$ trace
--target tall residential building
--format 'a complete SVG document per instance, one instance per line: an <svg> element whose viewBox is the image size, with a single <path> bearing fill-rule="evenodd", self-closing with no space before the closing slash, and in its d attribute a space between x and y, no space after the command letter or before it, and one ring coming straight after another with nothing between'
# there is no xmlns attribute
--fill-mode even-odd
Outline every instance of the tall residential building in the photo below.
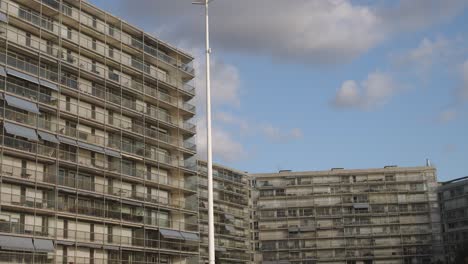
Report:
<svg viewBox="0 0 468 264"><path fill-rule="evenodd" d="M232 264L237 263L241 264L252 263L253 256L250 245L250 226L251 191L249 187L248 175L246 173L218 165L213 165L213 183L215 227L215 236L216 264ZM207 168L206 162L198 161L199 181L199 208L201 242L200 249L200 263L208 263L208 227Z"/></svg>
<svg viewBox="0 0 468 264"><path fill-rule="evenodd" d="M430 263L440 256L440 222L438 212L436 170L432 167L399 168L395 166L388 166L381 169L369 169L355 170L333 169L329 171L311 171L301 172L281 171L277 173L251 174L259 195L256 206L258 247L257 262L266 264L279 263L313 264L322 263L363 264L417 264Z"/></svg>
<svg viewBox="0 0 468 264"><path fill-rule="evenodd" d="M454 260L459 250L466 250L466 246L468 245L468 177L465 177L442 183L439 189L439 197L441 213L441 220L443 235L444 250L446 258L446 263L452 263L456 264Z"/></svg>
<svg viewBox="0 0 468 264"><path fill-rule="evenodd" d="M195 94L190 82L194 77L191 56L82 0L0 0L0 88L1 120L0 187L1 191L0 216L0 263L91 263L197 263L199 251L197 182L194 138L195 126L188 121L195 115L195 107L188 102Z"/></svg>

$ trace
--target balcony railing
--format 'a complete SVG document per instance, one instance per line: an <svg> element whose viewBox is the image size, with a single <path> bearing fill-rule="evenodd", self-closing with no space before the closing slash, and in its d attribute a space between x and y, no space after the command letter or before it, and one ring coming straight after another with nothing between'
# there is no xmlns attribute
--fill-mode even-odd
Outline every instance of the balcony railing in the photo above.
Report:
<svg viewBox="0 0 468 264"><path fill-rule="evenodd" d="M159 239L157 233L148 233L145 238L144 233L140 236L128 236L113 234L86 231L82 230L66 229L55 227L51 227L35 225L22 224L15 222L4 221L6 222L0 222L0 232L25 235L32 235L62 240L68 240L80 242L92 243L98 245L117 245L139 247L149 247L159 249L171 249L183 246L185 248L180 248L181 251L198 251L198 243L193 241L183 241L177 242L171 241L167 241L163 239ZM1 252L0 255L4 255Z"/></svg>
<svg viewBox="0 0 468 264"><path fill-rule="evenodd" d="M80 200L73 201L72 205L65 203L61 203L54 199L46 199L10 193L4 191L0 193L2 197L1 203L3 206L8 205L49 210L58 210L64 212L75 213L94 217L115 219L130 222L142 223L143 222L148 225L155 225L165 227L169 227L180 230L197 231L198 229L198 224L185 221L180 221L164 219L154 222L155 218L151 216L145 216L144 210L137 212L132 212L131 208L127 207L128 211L123 210L124 206L119 203L109 202L102 203L97 206L86 203L81 203Z"/></svg>
<svg viewBox="0 0 468 264"><path fill-rule="evenodd" d="M120 159L113 157L114 161L109 162L107 158L103 155L98 155L96 158L92 158L89 154L86 154L87 150L83 153L79 152L70 152L62 150L58 150L55 148L32 142L15 138L9 136L1 135L0 139L5 147L27 152L51 158L58 158L61 160L66 161L93 168L115 173L119 173L128 176L136 177L153 181L157 181L158 183L184 189L194 190L197 188L196 184L190 181L180 181L169 178L158 177L158 174L152 173L144 170L130 169L126 166L121 166Z"/></svg>
<svg viewBox="0 0 468 264"><path fill-rule="evenodd" d="M69 31L67 27L63 27L57 24L55 24L49 19L34 13L30 11L5 2L1 6L1 10L9 15L17 17L42 28L55 35L62 34L63 39L69 39L74 42L79 42L81 45L102 55L112 54L111 58L129 66L137 67L133 65L131 56L110 48L106 45L102 45L94 41L91 38L87 39L83 34L80 38L77 33L73 31ZM53 48L33 40L29 38L29 42L37 42L27 45L32 48L36 48L42 52L46 51L64 60L64 61L74 63L91 71L111 79L115 81L117 79L121 79L122 84L129 84L133 81L125 78L118 78L113 74L109 73L108 69L102 68L96 65L91 66L89 62L81 61L76 57L69 54L66 57L61 55L57 56L62 52L52 52ZM147 70L144 66L142 70L153 77L157 78L161 81L165 82L193 95L195 91L190 85L187 88L183 83L172 78L168 79L166 78L160 79L156 71ZM193 72L190 67L169 63L170 64L189 73ZM165 54L159 52L157 58L161 59L165 62L167 62ZM15 37L24 41L26 37L25 36ZM8 29L8 33L13 30ZM78 19L84 21L86 19ZM116 34L110 34L114 36ZM14 41L14 35L12 41ZM151 50L151 48L145 50ZM18 43L22 44L26 43Z"/></svg>
<svg viewBox="0 0 468 264"><path fill-rule="evenodd" d="M37 126L55 133L57 132L61 134L81 139L93 144L104 145L107 140L105 137L95 135L77 130L73 128L64 126L59 123L49 121L43 118L31 113L26 114L6 108L4 117L7 119L33 126ZM66 108L62 110L74 112L86 115L92 119L103 120L109 120L109 116L83 107L78 104L71 103L64 100L59 100L54 97L34 91L6 81L6 90L15 94L34 100L54 106L58 104ZM111 125L115 124L119 127L151 138L156 139L175 146L179 146L192 151L196 151L196 145L187 141L181 142L175 137L170 136L157 130L134 124L113 116ZM109 147L120 148L120 144L114 145L107 144ZM4 81L0 81L0 90L4 89ZM0 114L3 118L3 110ZM71 111L75 109L78 111Z"/></svg>

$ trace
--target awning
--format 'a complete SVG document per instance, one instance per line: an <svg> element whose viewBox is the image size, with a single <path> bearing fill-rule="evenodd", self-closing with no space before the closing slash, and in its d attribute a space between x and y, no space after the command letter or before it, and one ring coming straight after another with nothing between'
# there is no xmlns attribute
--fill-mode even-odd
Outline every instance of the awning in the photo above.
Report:
<svg viewBox="0 0 468 264"><path fill-rule="evenodd" d="M127 205L132 205L136 207L142 207L142 203L135 202L127 200L122 200L122 204L123 203Z"/></svg>
<svg viewBox="0 0 468 264"><path fill-rule="evenodd" d="M42 140L58 144L60 143L58 139L57 139L55 135L45 132L41 131L37 131L37 132L39 136Z"/></svg>
<svg viewBox="0 0 468 264"><path fill-rule="evenodd" d="M7 23L8 23L8 18L6 14L2 12L0 12L0 21Z"/></svg>
<svg viewBox="0 0 468 264"><path fill-rule="evenodd" d="M23 99L21 99L17 97L6 94L4 96L7 103L10 106L22 109L33 113L40 114L37 104L33 103Z"/></svg>
<svg viewBox="0 0 468 264"><path fill-rule="evenodd" d="M58 140L62 143L68 144L71 145L76 146L78 145L76 140L73 140L62 136L58 136Z"/></svg>
<svg viewBox="0 0 468 264"><path fill-rule="evenodd" d="M8 122L4 122L4 127L7 133L12 134L18 136L24 137L34 141L38 141L38 137L36 131L33 129L21 126L11 123Z"/></svg>
<svg viewBox="0 0 468 264"><path fill-rule="evenodd" d="M179 231L164 229L159 229L160 234L165 238L174 239L184 240L184 238L180 232Z"/></svg>
<svg viewBox="0 0 468 264"><path fill-rule="evenodd" d="M11 236L0 235L0 248L3 249L11 250L30 251L34 251L34 244L33 246L32 238L19 237Z"/></svg>
<svg viewBox="0 0 468 264"><path fill-rule="evenodd" d="M77 141L79 147L85 149L96 152L101 153L105 153L103 148L101 147L86 143L78 141L78 143Z"/></svg>
<svg viewBox="0 0 468 264"><path fill-rule="evenodd" d="M230 232L235 232L235 228L233 226L227 225L226 224L225 229L228 230Z"/></svg>
<svg viewBox="0 0 468 264"><path fill-rule="evenodd" d="M299 232L299 227L295 226L291 226L288 228L288 232L290 232L294 233Z"/></svg>
<svg viewBox="0 0 468 264"><path fill-rule="evenodd" d="M54 244L53 244L52 240L43 239L39 239L35 238L33 241L34 245L36 251L50 252L54 252L55 250Z"/></svg>
<svg viewBox="0 0 468 264"><path fill-rule="evenodd" d="M353 207L357 209L362 209L369 208L369 204L367 203L357 203L353 204Z"/></svg>
<svg viewBox="0 0 468 264"><path fill-rule="evenodd" d="M6 77L6 71L4 67L2 66L0 66L0 76Z"/></svg>
<svg viewBox="0 0 468 264"><path fill-rule="evenodd" d="M107 245L103 245L103 249L112 250L118 250L121 249L117 246Z"/></svg>
<svg viewBox="0 0 468 264"><path fill-rule="evenodd" d="M38 78L31 75L27 74L11 69L7 69L7 74L10 75L20 78L24 80L29 81L34 83L39 84L39 80Z"/></svg>
<svg viewBox="0 0 468 264"><path fill-rule="evenodd" d="M235 221L235 217L233 215L229 214L225 214L225 218L232 221Z"/></svg>
<svg viewBox="0 0 468 264"><path fill-rule="evenodd" d="M226 248L222 247L215 247L215 250L221 252L226 252Z"/></svg>
<svg viewBox="0 0 468 264"><path fill-rule="evenodd" d="M45 80L39 79L39 83L40 85L51 89L57 91L59 91L59 89L57 85L51 82Z"/></svg>
<svg viewBox="0 0 468 264"><path fill-rule="evenodd" d="M121 154L119 152L109 149L105 149L104 151L106 155L112 156L114 157L121 158Z"/></svg>
<svg viewBox="0 0 468 264"><path fill-rule="evenodd" d="M56 243L58 244L70 246L74 245L74 242L70 241L61 240L57 240Z"/></svg>
<svg viewBox="0 0 468 264"><path fill-rule="evenodd" d="M97 248L96 249L102 248L103 245L101 244L84 243L82 243L78 242L77 245L79 247Z"/></svg>
<svg viewBox="0 0 468 264"><path fill-rule="evenodd" d="M191 241L198 241L200 240L198 234L192 233L181 231L180 230L181 235L186 239L184 240Z"/></svg>

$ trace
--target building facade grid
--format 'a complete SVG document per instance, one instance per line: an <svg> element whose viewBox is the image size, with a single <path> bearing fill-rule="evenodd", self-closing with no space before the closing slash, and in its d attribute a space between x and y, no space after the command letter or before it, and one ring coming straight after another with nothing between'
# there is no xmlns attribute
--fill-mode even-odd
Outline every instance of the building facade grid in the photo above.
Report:
<svg viewBox="0 0 468 264"><path fill-rule="evenodd" d="M0 111L2 127L1 142L0 263L197 263L199 250L198 217L198 202L194 136L196 128L189 120L195 115L195 107L188 102L194 97L192 57L84 1L28 0L1 0L0 5Z"/></svg>

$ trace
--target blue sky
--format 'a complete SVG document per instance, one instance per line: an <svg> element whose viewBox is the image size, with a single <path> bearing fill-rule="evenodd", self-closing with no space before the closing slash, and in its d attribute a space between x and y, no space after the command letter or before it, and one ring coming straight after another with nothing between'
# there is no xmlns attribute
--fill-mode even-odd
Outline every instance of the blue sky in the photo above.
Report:
<svg viewBox="0 0 468 264"><path fill-rule="evenodd" d="M333 167L356 168L382 167L386 165L413 166L423 165L428 157L438 169L441 181L468 175L468 0L405 0L397 1L297 0L293 2L280 0L231 1L217 0L211 3L211 27L213 55L214 146L214 158L219 163L250 172L268 172L280 169L305 170L325 170ZM191 53L196 57L195 67L199 76L196 81L198 97L194 101L198 106L199 142L200 156L204 155L204 104L203 9L184 0L170 1L91 0L94 4Z"/></svg>

